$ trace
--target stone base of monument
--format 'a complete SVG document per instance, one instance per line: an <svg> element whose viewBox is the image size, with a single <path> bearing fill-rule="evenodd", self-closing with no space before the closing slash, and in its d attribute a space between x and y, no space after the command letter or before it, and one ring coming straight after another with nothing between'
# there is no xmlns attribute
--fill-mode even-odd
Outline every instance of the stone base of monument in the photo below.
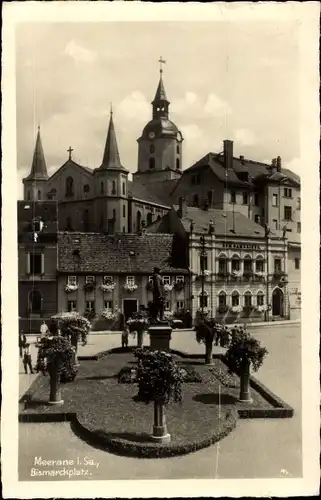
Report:
<svg viewBox="0 0 321 500"><path fill-rule="evenodd" d="M162 431L158 431L159 427L158 429L155 425L153 428L153 434L151 435L151 439L155 442L156 442L160 444L165 444L170 442L171 441L171 437L169 433L163 433ZM160 434L158 437L157 432L161 432L161 436Z"/></svg>
<svg viewBox="0 0 321 500"><path fill-rule="evenodd" d="M157 401L154 401L154 418L153 433L151 437L153 441L161 444L170 443L171 437L167 430L166 420L165 413L165 408L163 404Z"/></svg>
<svg viewBox="0 0 321 500"><path fill-rule="evenodd" d="M161 325L153 325L149 327L148 332L150 336L150 346L152 350L160 350L169 352L170 348L170 344L172 329L169 325L159 324Z"/></svg>

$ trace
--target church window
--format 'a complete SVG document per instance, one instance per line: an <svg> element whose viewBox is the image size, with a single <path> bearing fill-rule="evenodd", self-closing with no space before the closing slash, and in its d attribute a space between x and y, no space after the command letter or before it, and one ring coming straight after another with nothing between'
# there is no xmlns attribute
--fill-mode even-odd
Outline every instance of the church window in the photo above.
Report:
<svg viewBox="0 0 321 500"><path fill-rule="evenodd" d="M117 210L113 209L113 220L116 221L116 211Z"/></svg>
<svg viewBox="0 0 321 500"><path fill-rule="evenodd" d="M225 307L227 302L226 298L227 300L226 293L223 291L222 290L219 294L218 299L219 307Z"/></svg>
<svg viewBox="0 0 321 500"><path fill-rule="evenodd" d="M85 210L83 214L83 224L84 232L88 232L89 230L89 211L87 210Z"/></svg>
<svg viewBox="0 0 321 500"><path fill-rule="evenodd" d="M124 181L122 184L122 194L125 195L126 195L126 185Z"/></svg>
<svg viewBox="0 0 321 500"><path fill-rule="evenodd" d="M104 194L104 184L102 181L100 184L100 194Z"/></svg>
<svg viewBox="0 0 321 500"><path fill-rule="evenodd" d="M180 161L178 157L176 160L176 169L178 169L179 171L180 167Z"/></svg>
<svg viewBox="0 0 321 500"><path fill-rule="evenodd" d="M252 306L252 296L251 292L247 291L246 293L245 291L244 298L244 305L245 307L249 307Z"/></svg>
<svg viewBox="0 0 321 500"><path fill-rule="evenodd" d="M262 291L258 291L256 298L257 302L257 306L263 306L264 304L264 293Z"/></svg>
<svg viewBox="0 0 321 500"><path fill-rule="evenodd" d="M155 167L155 158L151 157L149 160L149 167L150 169L154 169Z"/></svg>
<svg viewBox="0 0 321 500"><path fill-rule="evenodd" d="M88 194L90 190L90 186L87 184L85 184L83 188L84 193L87 194Z"/></svg>
<svg viewBox="0 0 321 500"><path fill-rule="evenodd" d="M177 154L180 154L180 147L181 146L177 145Z"/></svg>
<svg viewBox="0 0 321 500"><path fill-rule="evenodd" d="M66 196L73 196L74 194L73 179L72 177L68 177L66 180Z"/></svg>
<svg viewBox="0 0 321 500"><path fill-rule="evenodd" d="M114 181L112 181L112 194L116 194L116 182Z"/></svg>
<svg viewBox="0 0 321 500"><path fill-rule="evenodd" d="M193 206L197 207L199 206L199 202L198 195L196 194L194 194L193 199Z"/></svg>
<svg viewBox="0 0 321 500"><path fill-rule="evenodd" d="M153 144L151 144L150 147L150 153L153 154L155 150L155 148Z"/></svg>
<svg viewBox="0 0 321 500"><path fill-rule="evenodd" d="M152 213L148 213L147 216L147 225L152 224L153 221L152 220L153 216Z"/></svg>
<svg viewBox="0 0 321 500"><path fill-rule="evenodd" d="M39 189L37 195L38 200L41 200L41 192Z"/></svg>
<svg viewBox="0 0 321 500"><path fill-rule="evenodd" d="M232 294L232 308L233 306L237 306L241 305L239 303L240 296L239 298L239 293L237 291L233 291Z"/></svg>
<svg viewBox="0 0 321 500"><path fill-rule="evenodd" d="M126 217L126 207L127 206L123 205L123 217Z"/></svg>

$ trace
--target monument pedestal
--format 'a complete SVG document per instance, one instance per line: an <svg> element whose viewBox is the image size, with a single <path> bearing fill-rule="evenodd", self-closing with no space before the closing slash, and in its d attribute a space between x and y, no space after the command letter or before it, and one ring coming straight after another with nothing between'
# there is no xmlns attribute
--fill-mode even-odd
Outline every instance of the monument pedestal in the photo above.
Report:
<svg viewBox="0 0 321 500"><path fill-rule="evenodd" d="M172 329L169 325L163 324L153 325L149 327L148 332L150 336L150 346L152 350L159 350L169 352L170 350L170 344Z"/></svg>
<svg viewBox="0 0 321 500"><path fill-rule="evenodd" d="M154 404L154 421L152 439L153 440L161 444L170 443L171 437L167 430L166 420L165 415L165 409L163 404L159 402L155 401Z"/></svg>

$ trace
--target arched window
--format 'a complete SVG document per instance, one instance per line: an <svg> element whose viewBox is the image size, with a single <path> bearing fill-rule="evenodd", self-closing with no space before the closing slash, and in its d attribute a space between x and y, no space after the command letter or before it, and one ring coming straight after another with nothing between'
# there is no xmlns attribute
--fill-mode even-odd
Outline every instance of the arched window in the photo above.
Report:
<svg viewBox="0 0 321 500"><path fill-rule="evenodd" d="M155 148L153 144L151 144L150 147L150 153L153 154L155 150Z"/></svg>
<svg viewBox="0 0 321 500"><path fill-rule="evenodd" d="M55 188L53 188L47 195L48 199L51 200L55 200L56 198L57 192Z"/></svg>
<svg viewBox="0 0 321 500"><path fill-rule="evenodd" d="M126 185L124 181L122 184L122 194L125 195L126 195Z"/></svg>
<svg viewBox="0 0 321 500"><path fill-rule="evenodd" d="M89 191L90 193L90 188L89 184L85 184L83 187L83 191L85 195L88 195Z"/></svg>
<svg viewBox="0 0 321 500"><path fill-rule="evenodd" d="M41 314L42 306L42 296L39 290L34 290L30 292L29 299L29 310L31 314Z"/></svg>
<svg viewBox="0 0 321 500"><path fill-rule="evenodd" d="M231 268L232 272L238 272L240 269L240 260L239 256L235 255L234 254L231 260Z"/></svg>
<svg viewBox="0 0 321 500"><path fill-rule="evenodd" d="M74 194L74 184L73 179L72 177L68 177L66 180L66 196L73 196Z"/></svg>
<svg viewBox="0 0 321 500"><path fill-rule="evenodd" d="M155 159L154 157L150 157L149 162L149 167L150 169L154 169L155 167Z"/></svg>
<svg viewBox="0 0 321 500"><path fill-rule="evenodd" d="M249 307L252 306L252 295L250 291L248 291L244 293L244 305L245 307Z"/></svg>
<svg viewBox="0 0 321 500"><path fill-rule="evenodd" d="M262 291L258 291L256 298L256 300L257 306L261 306L264 305L264 292Z"/></svg>
<svg viewBox="0 0 321 500"><path fill-rule="evenodd" d="M116 194L116 182L114 181L112 181L112 194Z"/></svg>
<svg viewBox="0 0 321 500"><path fill-rule="evenodd" d="M180 167L180 161L178 157L176 160L176 169L178 169L179 171Z"/></svg>
<svg viewBox="0 0 321 500"><path fill-rule="evenodd" d="M221 256L220 256L218 261L219 269L219 274L226 274L227 272L227 260L225 255Z"/></svg>
<svg viewBox="0 0 321 500"><path fill-rule="evenodd" d="M252 273L252 257L250 255L246 255L245 257L244 255L244 273Z"/></svg>
<svg viewBox="0 0 321 500"><path fill-rule="evenodd" d="M84 232L88 232L89 230L89 215L89 211L86 209L83 214L83 226Z"/></svg>
<svg viewBox="0 0 321 500"><path fill-rule="evenodd" d="M181 153L180 152L180 147L181 146L177 145L177 149L175 150L177 150L177 154Z"/></svg>
<svg viewBox="0 0 321 500"><path fill-rule="evenodd" d="M100 194L104 194L104 184L102 181L100 184Z"/></svg>
<svg viewBox="0 0 321 500"><path fill-rule="evenodd" d="M139 211L137 211L136 216L136 230L137 232L140 231L141 227L141 212Z"/></svg>
<svg viewBox="0 0 321 500"><path fill-rule="evenodd" d="M30 200L31 199L31 195L29 190L28 189L27 196L27 200Z"/></svg>
<svg viewBox="0 0 321 500"><path fill-rule="evenodd" d="M264 260L262 256L258 256L256 259L255 264L255 271L258 273L263 273L264 271Z"/></svg>
<svg viewBox="0 0 321 500"><path fill-rule="evenodd" d="M239 292L235 290L232 293L232 306L239 306L240 304L240 299Z"/></svg>
<svg viewBox="0 0 321 500"><path fill-rule="evenodd" d="M153 220L151 219L153 219L153 215L152 213L148 213L147 216L147 225L148 225L152 224Z"/></svg>
<svg viewBox="0 0 321 500"><path fill-rule="evenodd" d="M37 195L38 200L41 200L41 192L42 191L38 190Z"/></svg>
<svg viewBox="0 0 321 500"><path fill-rule="evenodd" d="M221 291L218 296L218 303L219 307L225 307L227 302L227 297L226 292L222 291Z"/></svg>
<svg viewBox="0 0 321 500"><path fill-rule="evenodd" d="M67 217L66 222L66 231L73 231L72 225L72 221L71 217Z"/></svg>
<svg viewBox="0 0 321 500"><path fill-rule="evenodd" d="M113 209L113 221L116 221L116 209Z"/></svg>
<svg viewBox="0 0 321 500"><path fill-rule="evenodd" d="M123 217L126 217L126 207L127 206L123 205Z"/></svg>

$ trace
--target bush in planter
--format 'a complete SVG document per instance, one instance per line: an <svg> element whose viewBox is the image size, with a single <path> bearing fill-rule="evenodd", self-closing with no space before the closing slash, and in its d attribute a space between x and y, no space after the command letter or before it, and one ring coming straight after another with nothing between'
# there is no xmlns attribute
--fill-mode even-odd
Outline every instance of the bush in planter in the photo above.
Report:
<svg viewBox="0 0 321 500"><path fill-rule="evenodd" d="M138 347L142 347L143 341L143 333L148 329L149 325L149 321L148 312L144 310L139 310L133 314L129 320L127 320L127 324L131 333L133 333L137 332L137 341Z"/></svg>
<svg viewBox="0 0 321 500"><path fill-rule="evenodd" d="M48 372L50 379L50 392L49 403L56 404L62 403L60 391L60 383L61 381L65 382L73 380L76 376L77 370L74 365L75 351L69 340L59 335L54 335L56 336L44 337L39 341L39 347L36 366L36 371L46 375Z"/></svg>
<svg viewBox="0 0 321 500"><path fill-rule="evenodd" d="M232 329L232 334L230 344L226 353L225 358L231 372L235 372L240 373L241 378L240 385L240 401L251 401L249 385L250 381L250 368L252 367L255 372L261 367L268 352L266 348L261 346L260 342L249 334L244 327L242 327Z"/></svg>
<svg viewBox="0 0 321 500"><path fill-rule="evenodd" d="M51 319L57 322L61 332L61 335L69 340L74 348L77 353L78 342L81 341L82 345L86 345L89 331L90 331L91 325L90 321L88 319L76 312L72 312L68 313L63 313L60 315L56 315Z"/></svg>
<svg viewBox="0 0 321 500"><path fill-rule="evenodd" d="M222 305L218 307L218 312L221 314L225 314L228 310L228 306L226 305Z"/></svg>
<svg viewBox="0 0 321 500"><path fill-rule="evenodd" d="M174 287L176 291L181 291L183 290L185 285L184 286L184 282L180 281L176 282L175 281Z"/></svg>
<svg viewBox="0 0 321 500"><path fill-rule="evenodd" d="M212 356L213 342L221 338L222 333L224 329L223 325L222 325L213 318L202 317L198 322L195 327L196 335L196 339L198 343L204 343L205 347L205 364L212 364Z"/></svg>
<svg viewBox="0 0 321 500"><path fill-rule="evenodd" d="M88 282L84 284L84 290L88 292L92 291L94 290L96 286L95 282Z"/></svg>

